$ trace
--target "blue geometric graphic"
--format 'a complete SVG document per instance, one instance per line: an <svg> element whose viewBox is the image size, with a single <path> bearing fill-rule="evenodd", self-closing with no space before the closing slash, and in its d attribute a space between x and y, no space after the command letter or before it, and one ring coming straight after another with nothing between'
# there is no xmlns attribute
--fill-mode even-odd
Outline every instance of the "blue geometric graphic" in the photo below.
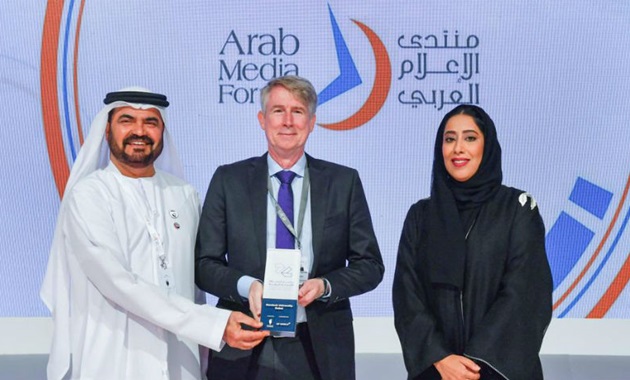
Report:
<svg viewBox="0 0 630 380"><path fill-rule="evenodd" d="M553 286L554 290L565 278L583 254L593 238L595 233L564 212L562 212L547 235L546 240L546 248L549 262L553 277Z"/></svg>
<svg viewBox="0 0 630 380"><path fill-rule="evenodd" d="M339 28L329 4L328 8L332 26L335 45L340 73L338 77L330 83L327 87L322 90L318 96L318 106L362 84L362 80Z"/></svg>
<svg viewBox="0 0 630 380"><path fill-rule="evenodd" d="M574 187L569 198L569 200L600 219L602 220L608 208L613 195L612 193L580 177L578 177L574 185Z"/></svg>
<svg viewBox="0 0 630 380"><path fill-rule="evenodd" d="M620 226L619 230L613 240L611 245L608 249L606 253L597 267L589 279L566 309L558 315L559 319L565 317L568 313L581 299L586 293L595 281L615 250L625 230L630 219L630 208L624 218Z"/></svg>

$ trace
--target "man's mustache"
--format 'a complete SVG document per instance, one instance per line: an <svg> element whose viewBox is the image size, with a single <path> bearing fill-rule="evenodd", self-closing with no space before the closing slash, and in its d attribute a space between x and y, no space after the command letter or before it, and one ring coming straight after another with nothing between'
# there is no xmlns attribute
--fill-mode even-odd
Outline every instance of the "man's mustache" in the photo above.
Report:
<svg viewBox="0 0 630 380"><path fill-rule="evenodd" d="M153 146L154 142L150 137L146 136L131 135L123 140L123 145L127 145L137 141L144 142Z"/></svg>

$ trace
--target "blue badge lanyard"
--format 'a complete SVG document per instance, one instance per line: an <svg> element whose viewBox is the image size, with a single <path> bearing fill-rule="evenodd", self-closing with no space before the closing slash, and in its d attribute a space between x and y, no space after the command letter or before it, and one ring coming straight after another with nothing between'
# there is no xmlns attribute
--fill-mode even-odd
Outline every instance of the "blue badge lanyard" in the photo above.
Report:
<svg viewBox="0 0 630 380"><path fill-rule="evenodd" d="M304 220L310 184L309 172L307 166L304 173L302 190L299 210L298 219L298 230L296 231L287 216L278 203L273 194L272 184L269 175L267 178L267 182L268 192L274 205L277 215L296 240L297 246L301 251L301 243L300 239Z"/></svg>

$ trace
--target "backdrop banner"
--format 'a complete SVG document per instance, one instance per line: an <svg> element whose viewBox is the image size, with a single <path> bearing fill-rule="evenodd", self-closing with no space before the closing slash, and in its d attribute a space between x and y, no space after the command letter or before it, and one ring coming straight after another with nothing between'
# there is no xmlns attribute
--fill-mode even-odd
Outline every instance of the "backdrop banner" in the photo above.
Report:
<svg viewBox="0 0 630 380"><path fill-rule="evenodd" d="M630 215L630 152L627 141L630 110L628 64L630 3L607 0L595 2L558 1L514 2L490 0L479 2L340 0L299 2L279 1L109 1L61 0L57 1L7 1L0 3L0 214L4 222L0 232L0 317L37 317L49 315L38 295L45 268L60 200L71 166L106 93L134 84L169 96L168 126L175 140L189 179L203 199L212 173L220 165L265 153L266 141L257 121L260 88L277 75L296 74L310 79L320 95L316 127L307 144L308 154L356 168L361 174L386 267L385 281L375 290L352 300L355 317L392 317L391 287L399 238L405 214L412 203L429 195L434 134L443 115L459 103L482 105L495 121L503 149L504 183L527 191L536 199L546 224L548 254L554 277L554 316L560 318L630 318L630 233L627 226Z"/></svg>

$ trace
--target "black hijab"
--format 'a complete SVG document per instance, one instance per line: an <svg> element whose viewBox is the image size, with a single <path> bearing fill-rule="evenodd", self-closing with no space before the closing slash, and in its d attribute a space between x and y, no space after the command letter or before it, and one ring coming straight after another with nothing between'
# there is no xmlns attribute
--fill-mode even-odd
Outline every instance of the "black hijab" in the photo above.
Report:
<svg viewBox="0 0 630 380"><path fill-rule="evenodd" d="M473 224L479 208L498 191L502 182L501 155L501 148L497 138L494 122L482 108L472 105L459 105L444 116L437 132L435 143L431 192L431 199L428 210L428 223L425 223L428 235L428 257L432 282L454 286L463 290L466 253L466 237L468 230ZM446 169L442 152L443 136L446 124L451 117L461 114L471 116L484 136L483 156L477 172L465 182L459 182L450 177Z"/></svg>

